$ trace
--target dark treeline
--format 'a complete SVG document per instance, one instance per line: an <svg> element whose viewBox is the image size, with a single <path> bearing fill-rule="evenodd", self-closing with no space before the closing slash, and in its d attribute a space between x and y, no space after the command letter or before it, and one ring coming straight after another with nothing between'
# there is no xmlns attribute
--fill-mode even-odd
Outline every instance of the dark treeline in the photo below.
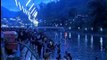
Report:
<svg viewBox="0 0 107 60"><path fill-rule="evenodd" d="M94 28L101 27L106 28L107 24L107 4L106 6L107 1L105 0L87 0L89 1L85 0L75 0L77 1L73 0L60 0L59 2L55 3L56 2L51 2L47 4L42 3L39 5L40 7L39 11L38 9L39 14L38 15L38 19L46 20L49 21L54 19L58 19L59 21L63 21L63 22L70 19L74 19L75 17L76 16L81 14L82 15L87 17L81 17L77 19L79 21L74 22L74 26L78 25L77 24L82 26L86 26L90 27L91 26L96 27Z"/></svg>

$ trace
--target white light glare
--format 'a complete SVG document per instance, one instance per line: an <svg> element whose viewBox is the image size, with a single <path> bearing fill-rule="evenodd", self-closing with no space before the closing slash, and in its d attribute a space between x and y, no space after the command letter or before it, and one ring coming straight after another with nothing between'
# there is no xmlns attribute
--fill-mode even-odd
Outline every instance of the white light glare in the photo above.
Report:
<svg viewBox="0 0 107 60"><path fill-rule="evenodd" d="M93 30L93 27L91 27L91 30Z"/></svg>
<svg viewBox="0 0 107 60"><path fill-rule="evenodd" d="M3 20L7 20L7 18L3 18Z"/></svg>
<svg viewBox="0 0 107 60"><path fill-rule="evenodd" d="M8 25L1 25L1 27L8 27Z"/></svg>
<svg viewBox="0 0 107 60"><path fill-rule="evenodd" d="M34 25L37 26L38 26L38 22L39 23L37 20L33 20Z"/></svg>
<svg viewBox="0 0 107 60"><path fill-rule="evenodd" d="M87 30L87 28L84 29Z"/></svg>
<svg viewBox="0 0 107 60"><path fill-rule="evenodd" d="M103 31L103 28L101 26L100 31Z"/></svg>

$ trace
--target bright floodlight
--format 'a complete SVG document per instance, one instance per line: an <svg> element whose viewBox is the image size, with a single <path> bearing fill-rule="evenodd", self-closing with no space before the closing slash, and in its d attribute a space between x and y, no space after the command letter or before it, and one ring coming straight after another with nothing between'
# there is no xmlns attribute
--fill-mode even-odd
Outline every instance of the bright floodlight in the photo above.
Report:
<svg viewBox="0 0 107 60"><path fill-rule="evenodd" d="M38 26L38 22L39 23L37 20L33 20L33 24L36 26Z"/></svg>

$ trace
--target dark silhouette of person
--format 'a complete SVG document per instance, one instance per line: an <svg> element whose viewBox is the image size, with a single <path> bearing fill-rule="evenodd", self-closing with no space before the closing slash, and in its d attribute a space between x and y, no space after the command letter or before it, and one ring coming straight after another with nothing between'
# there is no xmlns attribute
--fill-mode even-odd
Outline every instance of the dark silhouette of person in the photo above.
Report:
<svg viewBox="0 0 107 60"><path fill-rule="evenodd" d="M37 48L39 57L40 55L41 57L41 54L42 44L39 42Z"/></svg>
<svg viewBox="0 0 107 60"><path fill-rule="evenodd" d="M58 54L58 57L56 57L57 60L61 60L61 54Z"/></svg>
<svg viewBox="0 0 107 60"><path fill-rule="evenodd" d="M67 60L72 60L72 58L71 54L66 51L65 50L65 54L64 58Z"/></svg>
<svg viewBox="0 0 107 60"><path fill-rule="evenodd" d="M60 44L58 44L57 47L58 48L57 52L59 55L60 51Z"/></svg>
<svg viewBox="0 0 107 60"><path fill-rule="evenodd" d="M41 50L43 45L41 40L41 35L39 35L40 37L38 37L36 42L35 42L37 46L37 49L39 57L41 56Z"/></svg>
<svg viewBox="0 0 107 60"><path fill-rule="evenodd" d="M45 51L43 58L45 59L43 60L49 60L50 54L48 49L46 49L46 53Z"/></svg>
<svg viewBox="0 0 107 60"><path fill-rule="evenodd" d="M95 60L98 60L98 57L95 57Z"/></svg>
<svg viewBox="0 0 107 60"><path fill-rule="evenodd" d="M72 57L70 53L68 53L68 54L69 59L67 60L72 60Z"/></svg>

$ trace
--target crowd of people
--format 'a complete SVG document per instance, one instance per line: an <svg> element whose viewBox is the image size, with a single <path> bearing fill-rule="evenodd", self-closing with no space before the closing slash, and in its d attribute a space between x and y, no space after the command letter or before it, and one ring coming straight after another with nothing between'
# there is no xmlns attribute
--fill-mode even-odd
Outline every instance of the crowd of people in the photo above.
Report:
<svg viewBox="0 0 107 60"><path fill-rule="evenodd" d="M62 58L61 53L61 47L60 49L61 45L60 47L61 43L57 44L51 39L42 32L35 30L37 29L25 28L2 28L2 31L15 31L19 34L18 35L17 41L22 42L23 42L23 43L27 41L31 43L31 44L35 50L36 52L37 50L37 54L40 59L43 58L44 60L48 60L52 58L49 57L56 51L57 51L57 57L52 59L56 59L59 60L63 59L68 60L72 60L71 54L66 51L65 52L64 56Z"/></svg>

